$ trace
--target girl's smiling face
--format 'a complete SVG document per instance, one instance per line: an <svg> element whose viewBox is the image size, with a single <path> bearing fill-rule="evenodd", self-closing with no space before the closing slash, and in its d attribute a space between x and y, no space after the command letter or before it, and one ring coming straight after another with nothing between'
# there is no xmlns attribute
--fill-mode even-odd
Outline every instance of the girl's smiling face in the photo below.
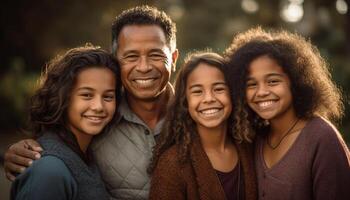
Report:
<svg viewBox="0 0 350 200"><path fill-rule="evenodd" d="M73 133L77 137L78 143L81 138L92 138L92 136L101 132L102 130L113 117L116 109L116 78L114 73L109 69L105 67L89 67L79 72L76 78L75 84L72 90L67 113L68 113L68 126Z"/></svg>
<svg viewBox="0 0 350 200"><path fill-rule="evenodd" d="M224 74L217 68L208 64L200 63L189 75L186 82L186 97L188 104L188 110L191 117L196 123L198 128L216 128L221 126L225 127L227 118L231 115L232 107L229 91L225 81Z"/></svg>
<svg viewBox="0 0 350 200"><path fill-rule="evenodd" d="M278 65L276 61L267 56L260 56L252 61L249 66L249 73L247 78L246 87L246 100L250 108L257 113L260 117L264 119L271 120L281 117L290 112L294 112L293 103L293 99L291 91L291 86L290 80L287 74L283 71L282 67Z"/></svg>

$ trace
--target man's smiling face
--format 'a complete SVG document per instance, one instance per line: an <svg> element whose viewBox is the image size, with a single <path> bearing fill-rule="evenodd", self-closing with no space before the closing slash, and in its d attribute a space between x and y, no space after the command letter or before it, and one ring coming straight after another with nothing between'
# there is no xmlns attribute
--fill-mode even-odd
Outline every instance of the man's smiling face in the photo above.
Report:
<svg viewBox="0 0 350 200"><path fill-rule="evenodd" d="M176 59L178 53L174 56L166 42L166 38L164 33L160 27L156 25L126 25L121 31L118 38L117 54L117 58L121 66L121 78L123 85L128 92L129 98L133 98L142 100L151 101L157 98L165 89L170 77L173 63Z"/></svg>

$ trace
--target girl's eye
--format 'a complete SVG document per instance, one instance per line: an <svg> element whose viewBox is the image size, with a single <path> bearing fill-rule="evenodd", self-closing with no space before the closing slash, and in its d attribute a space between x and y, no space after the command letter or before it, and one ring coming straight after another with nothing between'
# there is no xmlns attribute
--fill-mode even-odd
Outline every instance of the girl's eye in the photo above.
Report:
<svg viewBox="0 0 350 200"><path fill-rule="evenodd" d="M112 101L116 98L115 97L114 95L106 95L105 97L104 95L104 100L108 102Z"/></svg>
<svg viewBox="0 0 350 200"><path fill-rule="evenodd" d="M93 95L89 93L83 93L78 96L80 96L84 98L84 99L88 99L92 98Z"/></svg>
<svg viewBox="0 0 350 200"><path fill-rule="evenodd" d="M226 87L217 87L213 89L215 90L213 91L218 92L222 92L226 91Z"/></svg>
<svg viewBox="0 0 350 200"><path fill-rule="evenodd" d="M252 88L256 87L257 84L254 82L247 82L246 84L247 88Z"/></svg>
<svg viewBox="0 0 350 200"><path fill-rule="evenodd" d="M281 81L277 79L272 79L274 80L268 80L268 84L271 85L276 85L281 82Z"/></svg>
<svg viewBox="0 0 350 200"><path fill-rule="evenodd" d="M203 92L200 90L192 90L191 93L195 95L199 95Z"/></svg>

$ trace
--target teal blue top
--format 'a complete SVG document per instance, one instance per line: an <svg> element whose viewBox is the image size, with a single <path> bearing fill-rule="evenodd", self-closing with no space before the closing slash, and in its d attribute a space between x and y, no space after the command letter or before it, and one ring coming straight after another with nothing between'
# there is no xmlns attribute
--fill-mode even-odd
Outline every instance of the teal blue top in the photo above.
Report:
<svg viewBox="0 0 350 200"><path fill-rule="evenodd" d="M46 200L50 199L51 200L75 199L78 193L78 186L72 175L70 171L62 160L54 156L47 155L41 158L41 159L34 161L32 165L27 168L25 172L17 176L12 186L11 191L11 199Z"/></svg>

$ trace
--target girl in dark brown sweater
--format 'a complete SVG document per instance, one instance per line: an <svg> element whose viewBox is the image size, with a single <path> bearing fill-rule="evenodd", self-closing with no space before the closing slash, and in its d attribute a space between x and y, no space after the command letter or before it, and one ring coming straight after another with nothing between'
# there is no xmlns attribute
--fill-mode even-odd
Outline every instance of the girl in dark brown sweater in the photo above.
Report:
<svg viewBox="0 0 350 200"><path fill-rule="evenodd" d="M235 134L228 122L232 119L231 115L232 107L230 96L230 90L226 84L227 80L225 76L223 58L218 54L207 52L191 54L178 74L175 85L175 95L169 109L165 128L159 139L155 148L153 160L150 166L150 172L153 173L150 192L150 199L219 199L238 199L256 199L257 196L252 151L248 142L250 136Z"/></svg>
<svg viewBox="0 0 350 200"><path fill-rule="evenodd" d="M343 113L343 107L339 90L332 81L326 64L315 47L300 36L286 32L267 32L257 28L238 35L234 39L226 54L229 64L229 83L233 89L232 98L237 109L235 115L240 120L236 120L236 132L257 132L255 158L258 181L259 199L294 199L299 200L314 199L341 200L350 199L350 166L349 151L341 136L331 122L339 119Z"/></svg>

